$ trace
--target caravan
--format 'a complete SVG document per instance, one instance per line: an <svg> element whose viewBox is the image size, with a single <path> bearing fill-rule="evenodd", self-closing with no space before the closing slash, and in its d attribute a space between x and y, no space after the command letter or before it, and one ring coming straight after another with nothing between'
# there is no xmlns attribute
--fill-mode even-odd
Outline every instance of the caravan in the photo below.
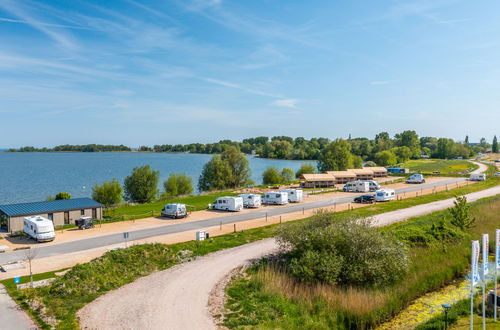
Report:
<svg viewBox="0 0 500 330"><path fill-rule="evenodd" d="M287 193L288 197L288 202L291 203L298 203L303 201L303 191L299 189L284 189L279 192L282 192Z"/></svg>
<svg viewBox="0 0 500 330"><path fill-rule="evenodd" d="M370 190L370 186L369 182L365 181L352 181L347 183L346 183L343 188L344 193L345 192L369 192Z"/></svg>
<svg viewBox="0 0 500 330"><path fill-rule="evenodd" d="M394 189L380 189L382 190L377 190L375 193L375 201L379 202L388 201L394 200L396 198L396 194Z"/></svg>
<svg viewBox="0 0 500 330"><path fill-rule="evenodd" d="M168 217L176 219L181 218L187 217L187 213L186 206L185 204L176 203L172 203L170 204L166 204L162 210L161 212L161 216L164 217Z"/></svg>
<svg viewBox="0 0 500 330"><path fill-rule="evenodd" d="M241 197L243 200L243 206L247 208L257 208L261 206L261 196L257 194L240 194L239 197Z"/></svg>
<svg viewBox="0 0 500 330"><path fill-rule="evenodd" d="M55 233L53 223L52 221L41 216L30 216L24 218L24 222L23 231L35 240L39 242L44 242L53 241L55 238Z"/></svg>
<svg viewBox="0 0 500 330"><path fill-rule="evenodd" d="M376 181L372 180L366 180L363 182L367 182L369 185L369 191L375 191L381 189L381 188L380 184Z"/></svg>
<svg viewBox="0 0 500 330"><path fill-rule="evenodd" d="M224 196L226 197L220 197L216 199L214 203L209 205L209 209L210 208L217 210L232 211L237 212L242 210L243 208L243 199L244 198L240 197Z"/></svg>
<svg viewBox="0 0 500 330"><path fill-rule="evenodd" d="M469 180L472 181L485 181L486 179L486 174L480 174L472 173L474 174L470 174Z"/></svg>
<svg viewBox="0 0 500 330"><path fill-rule="evenodd" d="M263 196L262 200L264 204L268 204L281 205L288 204L288 193L286 192L266 192Z"/></svg>

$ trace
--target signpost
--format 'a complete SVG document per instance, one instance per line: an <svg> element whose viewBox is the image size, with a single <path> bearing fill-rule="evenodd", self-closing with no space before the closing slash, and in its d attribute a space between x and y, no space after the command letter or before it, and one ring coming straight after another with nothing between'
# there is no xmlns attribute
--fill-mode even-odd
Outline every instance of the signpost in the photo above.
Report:
<svg viewBox="0 0 500 330"><path fill-rule="evenodd" d="M472 250L471 255L471 283L470 302L471 300L470 309L470 329L473 330L473 303L474 289L475 285L479 282L479 260L480 248L479 241L475 240L477 241L472 241L471 250Z"/></svg>
<svg viewBox="0 0 500 330"><path fill-rule="evenodd" d="M20 276L16 276L15 278L14 276L14 284L20 284L21 281Z"/></svg>
<svg viewBox="0 0 500 330"><path fill-rule="evenodd" d="M486 323L485 325L486 320L485 309L485 290L486 276L488 273L488 264L489 242L489 235L487 234L483 234L482 237L483 248L482 255L482 319L483 329L486 329Z"/></svg>
<svg viewBox="0 0 500 330"><path fill-rule="evenodd" d="M125 241L125 245L127 248L127 240L129 237L129 232L124 232L123 235L123 237Z"/></svg>

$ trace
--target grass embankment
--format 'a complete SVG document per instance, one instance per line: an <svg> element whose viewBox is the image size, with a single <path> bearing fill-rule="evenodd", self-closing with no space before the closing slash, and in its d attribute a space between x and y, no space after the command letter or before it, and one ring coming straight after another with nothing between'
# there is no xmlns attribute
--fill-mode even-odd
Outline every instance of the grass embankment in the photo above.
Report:
<svg viewBox="0 0 500 330"><path fill-rule="evenodd" d="M276 225L271 225L232 234L217 236L203 242L197 242L193 241L170 245L159 244L134 246L127 249L111 251L92 261L75 267L65 275L48 287L29 290L17 290L11 279L2 281L11 296L38 321L41 327L50 328L39 317L41 310L36 308L30 308L27 303L31 298L42 302L47 314L54 316L59 323L56 328L74 329L78 328L76 313L81 307L109 291L120 287L140 277L148 275L156 271L168 268L184 260L177 253L182 250L189 250L193 252L190 256L197 256L273 236ZM354 215L363 216L369 216L393 210L427 202L426 196L422 196L388 203L382 203L349 211L337 212L341 214L349 212ZM431 195L434 200L452 197L454 193L461 194L488 188L492 186L492 179L469 186ZM35 279L40 279L54 277L54 272L36 275ZM71 290L65 292L56 288L63 284ZM29 282L29 276L21 277L21 283ZM307 218L297 221L307 221Z"/></svg>
<svg viewBox="0 0 500 330"><path fill-rule="evenodd" d="M425 244L411 244L410 251L411 268L407 276L398 284L382 289L336 287L323 284L306 284L296 281L286 273L263 267L249 271L249 277L240 278L232 282L228 289L229 300L227 306L231 312L226 316L225 325L231 328L253 327L258 328L315 329L366 329L374 327L398 313L413 300L427 292L435 290L456 279L463 277L469 265L470 238L479 238L481 233L493 234L500 224L498 217L500 210L500 196L490 198L472 203L472 215L478 220L475 228L465 231L459 240L439 241L430 241ZM410 240L425 240L429 238L427 233L447 211L441 211L381 229Z"/></svg>
<svg viewBox="0 0 500 330"><path fill-rule="evenodd" d="M431 159L421 159L419 160L411 160L400 165L400 167L409 168L411 172L417 172L425 174L431 174L436 171L439 171L441 175L444 174L459 174L467 170L474 170L478 168L478 166L466 160L453 160Z"/></svg>

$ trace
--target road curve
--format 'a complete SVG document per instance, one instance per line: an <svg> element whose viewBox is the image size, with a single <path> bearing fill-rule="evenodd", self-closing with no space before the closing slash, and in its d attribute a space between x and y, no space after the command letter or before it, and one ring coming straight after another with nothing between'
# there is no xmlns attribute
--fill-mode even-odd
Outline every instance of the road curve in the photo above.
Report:
<svg viewBox="0 0 500 330"><path fill-rule="evenodd" d="M212 329L216 329L208 310L208 303L211 290L226 274L249 259L259 257L272 252L277 247L272 239L267 239L238 247L218 252L155 274L145 277L99 298L86 306L79 312L81 329L90 329ZM406 209L377 215L374 219L379 226L405 220L411 217L445 209L452 205L453 199L411 207ZM500 186L466 195L469 201L495 195L500 193Z"/></svg>
<svg viewBox="0 0 500 330"><path fill-rule="evenodd" d="M473 163L479 166L476 170L472 171L471 174L480 174L486 172L488 170L488 166L483 163L478 162L474 161L470 161Z"/></svg>
<svg viewBox="0 0 500 330"><path fill-rule="evenodd" d="M82 309L78 314L81 329L145 329L149 330L158 329L215 329L207 304L210 292L220 279L232 270L250 259L259 258L276 250L277 246L273 238L260 241L214 253L149 276L140 279L119 289L104 295Z"/></svg>

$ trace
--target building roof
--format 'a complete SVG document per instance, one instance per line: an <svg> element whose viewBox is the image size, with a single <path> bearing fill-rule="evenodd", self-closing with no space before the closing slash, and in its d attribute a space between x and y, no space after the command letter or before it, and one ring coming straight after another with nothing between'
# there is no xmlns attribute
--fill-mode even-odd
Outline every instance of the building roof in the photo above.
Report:
<svg viewBox="0 0 500 330"><path fill-rule="evenodd" d="M385 172L383 173L387 172L387 169L384 167L363 167L363 169L368 169L373 171L374 172Z"/></svg>
<svg viewBox="0 0 500 330"><path fill-rule="evenodd" d="M356 174L352 172L348 171L328 171L325 173L333 175L336 178L345 178L347 177L351 178L355 178L356 176Z"/></svg>
<svg viewBox="0 0 500 330"><path fill-rule="evenodd" d="M27 203L0 205L0 212L8 216L18 216L35 214L50 213L75 209L95 208L103 206L99 203L90 198L74 198L76 199L61 200L47 201Z"/></svg>
<svg viewBox="0 0 500 330"><path fill-rule="evenodd" d="M374 173L374 171L370 169L366 168L362 169L351 169L347 170L357 175L373 175Z"/></svg>
<svg viewBox="0 0 500 330"><path fill-rule="evenodd" d="M302 178L307 181L335 181L336 178L332 175L327 173L322 173L324 174L302 174L301 177Z"/></svg>

